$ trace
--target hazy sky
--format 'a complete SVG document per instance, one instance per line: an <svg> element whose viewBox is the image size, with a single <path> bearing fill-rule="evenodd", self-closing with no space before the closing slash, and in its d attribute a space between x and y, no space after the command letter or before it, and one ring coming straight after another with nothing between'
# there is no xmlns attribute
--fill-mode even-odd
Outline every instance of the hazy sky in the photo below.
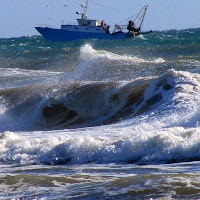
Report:
<svg viewBox="0 0 200 200"><path fill-rule="evenodd" d="M147 4L149 5L142 30L157 30L180 29L200 27L200 0L89 0L88 18L100 20L103 19L110 25L118 24L125 25L131 16L134 18L139 12L143 6ZM39 24L52 25L59 28L61 24L62 20L68 23L76 23L76 19L80 17L75 14L76 11L81 11L80 3L85 2L85 0L13 0L0 0L0 38L17 37L31 35L36 35L38 34L34 27Z"/></svg>

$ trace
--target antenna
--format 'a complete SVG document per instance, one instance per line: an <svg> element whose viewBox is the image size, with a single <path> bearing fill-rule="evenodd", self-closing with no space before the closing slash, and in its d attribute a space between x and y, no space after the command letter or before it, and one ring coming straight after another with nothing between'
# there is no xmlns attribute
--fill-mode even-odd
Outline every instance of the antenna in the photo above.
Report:
<svg viewBox="0 0 200 200"><path fill-rule="evenodd" d="M87 19L87 15L88 5L88 1L90 0L86 0L86 3L84 4L85 3L81 3L81 7L84 8L84 12L83 13L77 12L75 13L77 14L81 14L82 15L82 19Z"/></svg>
<svg viewBox="0 0 200 200"><path fill-rule="evenodd" d="M88 1L90 0L86 0L86 2L85 7L82 3L82 7L84 7L84 13L82 15L82 19L87 19L87 15L88 5Z"/></svg>

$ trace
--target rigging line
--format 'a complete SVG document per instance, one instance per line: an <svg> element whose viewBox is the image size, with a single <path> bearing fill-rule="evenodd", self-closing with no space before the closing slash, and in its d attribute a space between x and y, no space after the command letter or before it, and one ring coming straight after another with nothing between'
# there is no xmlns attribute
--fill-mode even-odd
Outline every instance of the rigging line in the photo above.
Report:
<svg viewBox="0 0 200 200"><path fill-rule="evenodd" d="M124 8L121 9L107 6L104 6L104 5L93 2L90 2L90 3L104 8L110 9L114 10L112 9L116 10L120 10L122 11L125 10L123 11L129 10L133 10L131 9L122 9Z"/></svg>
<svg viewBox="0 0 200 200"><path fill-rule="evenodd" d="M131 16L124 19L123 21L119 22L121 24L128 21L129 20L135 18L136 14L132 15Z"/></svg>

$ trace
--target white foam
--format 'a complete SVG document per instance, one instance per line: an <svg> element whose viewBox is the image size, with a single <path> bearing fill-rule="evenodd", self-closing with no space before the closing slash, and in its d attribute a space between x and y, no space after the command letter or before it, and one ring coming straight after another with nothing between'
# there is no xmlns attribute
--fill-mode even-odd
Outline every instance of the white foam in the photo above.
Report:
<svg viewBox="0 0 200 200"><path fill-rule="evenodd" d="M147 132L140 130L139 134L130 128L124 128L119 131L121 132L116 131L114 136L108 136L102 135L103 133L96 128L92 130L98 132L94 135L91 129L80 130L72 133L69 131L63 131L61 135L55 132L43 134L43 137L36 137L38 138L29 137L25 135L20 137L16 134L9 132L2 135L0 140L1 148L0 153L1 151L0 160L15 161L23 163L25 162L48 163L66 162L79 163L97 162L101 163L120 162L128 162L130 161L145 164L143 163L166 162L172 160L181 160L195 158L200 156L200 153L198 145L200 138L200 133L199 129L185 129L181 127L175 127L170 129L150 130Z"/></svg>
<svg viewBox="0 0 200 200"><path fill-rule="evenodd" d="M36 76L40 76L55 75L62 74L62 72L52 72L44 70L30 70L15 68L1 68L0 71L1 72L0 77L23 77Z"/></svg>
<svg viewBox="0 0 200 200"><path fill-rule="evenodd" d="M129 62L136 63L162 63L166 61L162 58L160 58L153 60L147 60L140 58L139 58L135 56L119 55L114 53L102 50L95 50L91 45L87 44L83 46L82 46L80 50L80 55L81 59L85 61L87 60L91 61L100 60L101 62L101 59L109 61Z"/></svg>
<svg viewBox="0 0 200 200"><path fill-rule="evenodd" d="M140 35L136 38L139 38L143 40L148 40L143 36L145 35Z"/></svg>
<svg viewBox="0 0 200 200"><path fill-rule="evenodd" d="M156 58L154 62L157 63L164 63L166 61L162 58L158 58L157 60Z"/></svg>

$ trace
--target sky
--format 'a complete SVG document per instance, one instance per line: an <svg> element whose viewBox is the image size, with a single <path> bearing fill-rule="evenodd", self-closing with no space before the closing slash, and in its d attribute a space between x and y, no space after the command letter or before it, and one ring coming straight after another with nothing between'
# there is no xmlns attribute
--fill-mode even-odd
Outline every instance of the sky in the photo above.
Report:
<svg viewBox="0 0 200 200"><path fill-rule="evenodd" d="M144 5L149 5L142 29L146 31L151 29L157 31L175 29L200 28L200 0L89 0L88 13L88 19L105 20L108 25L112 26L115 24L126 25L130 19L134 19ZM76 15L76 11L82 11L80 4L85 2L85 0L0 0L0 38L6 38L36 35L40 34L33 28L38 25L50 25L59 28L62 22L76 24L76 19L80 17Z"/></svg>

